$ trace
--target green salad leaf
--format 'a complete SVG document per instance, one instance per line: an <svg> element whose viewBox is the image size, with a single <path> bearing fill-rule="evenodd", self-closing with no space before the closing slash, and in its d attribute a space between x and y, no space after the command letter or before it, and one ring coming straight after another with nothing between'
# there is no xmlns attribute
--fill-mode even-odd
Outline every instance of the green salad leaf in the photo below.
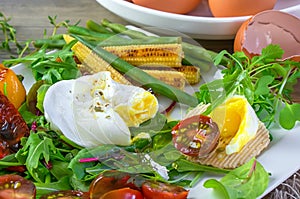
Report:
<svg viewBox="0 0 300 199"><path fill-rule="evenodd" d="M269 174L264 168L257 160L253 158L245 164L231 171L224 176L219 181L215 179L210 179L204 182L204 188L212 188L217 191L222 193L222 198L229 199L254 199L261 195L266 189L268 185L269 181Z"/></svg>
<svg viewBox="0 0 300 199"><path fill-rule="evenodd" d="M300 105L299 103L291 104L286 103L284 108L280 111L280 115L279 120L282 125L285 129L292 129L295 125L297 121L300 121Z"/></svg>

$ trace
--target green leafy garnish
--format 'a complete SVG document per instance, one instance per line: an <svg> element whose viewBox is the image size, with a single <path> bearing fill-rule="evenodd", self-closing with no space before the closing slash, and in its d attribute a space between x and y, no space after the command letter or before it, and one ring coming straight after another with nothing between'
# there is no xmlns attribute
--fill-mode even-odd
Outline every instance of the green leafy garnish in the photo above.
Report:
<svg viewBox="0 0 300 199"><path fill-rule="evenodd" d="M255 199L263 193L267 187L269 182L269 174L257 160L253 159L245 164L231 171L218 181L218 180L214 179L210 179L204 182L204 187L208 188L212 188L222 193L222 198L227 199Z"/></svg>
<svg viewBox="0 0 300 199"><path fill-rule="evenodd" d="M1 43L0 49L4 49L8 51L11 51L11 45L14 44L17 48L18 52L19 51L23 49L23 46L17 41L16 34L16 30L9 22L11 18L6 17L1 11L0 14L0 24L1 30L3 34L4 38L2 42Z"/></svg>
<svg viewBox="0 0 300 199"><path fill-rule="evenodd" d="M288 129L292 129L295 125L296 121L300 121L300 104L296 103L294 104L290 104L286 103L285 109L284 107L280 112L280 115L279 120L282 125L283 128Z"/></svg>
<svg viewBox="0 0 300 199"><path fill-rule="evenodd" d="M206 113L208 113L215 107L224 102L227 97L234 95L241 95L245 96L254 109L259 118L269 127L272 123L277 122L284 128L290 128L294 126L296 121L299 121L299 118L295 116L297 112L298 108L290 108L289 105L293 104L290 94L293 90L293 86L300 75L300 63L292 60L283 60L281 59L284 52L279 45L275 45L271 44L264 48L260 56L255 56L251 59L242 52L236 52L231 54L225 50L220 52L215 58L214 61L215 65L219 65L225 56L230 59L227 64L227 68L222 70L223 78L206 83L200 86L200 91L195 93L200 102L209 103L213 103ZM288 120L291 124L287 125ZM292 105L296 107L299 105Z"/></svg>

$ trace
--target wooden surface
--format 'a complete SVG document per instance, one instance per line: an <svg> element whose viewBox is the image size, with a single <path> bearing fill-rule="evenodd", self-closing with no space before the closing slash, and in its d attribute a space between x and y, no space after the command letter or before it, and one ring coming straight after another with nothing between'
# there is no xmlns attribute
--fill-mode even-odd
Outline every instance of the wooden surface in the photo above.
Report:
<svg viewBox="0 0 300 199"><path fill-rule="evenodd" d="M69 20L73 23L79 21L83 26L88 19L92 19L99 22L102 18L106 18L114 22L126 24L130 24L102 7L94 0L1 0L0 5L0 12L11 18L10 24L16 28L18 41L24 41L33 38L42 38L45 30L49 32L53 30L53 26L49 23L48 16L52 17L57 16L57 21ZM218 51L225 49L232 51L233 40L216 41L198 40L199 43L204 47L211 50ZM295 87L296 90L293 94L294 101L300 102L300 81ZM0 62L5 59L9 58L8 54L0 51Z"/></svg>

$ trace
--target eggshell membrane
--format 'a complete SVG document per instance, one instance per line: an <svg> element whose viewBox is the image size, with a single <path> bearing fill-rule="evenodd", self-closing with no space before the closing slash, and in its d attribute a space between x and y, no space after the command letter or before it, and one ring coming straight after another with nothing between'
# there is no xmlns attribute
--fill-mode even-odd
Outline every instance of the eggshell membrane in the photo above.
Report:
<svg viewBox="0 0 300 199"><path fill-rule="evenodd" d="M260 12L265 10L269 10L273 9L277 1L278 0L208 0L209 7L214 17L229 17L244 16L253 15Z"/></svg>
<svg viewBox="0 0 300 199"><path fill-rule="evenodd" d="M261 50L270 44L278 44L285 52L282 58L285 59L291 59L295 61L300 61L300 19L290 14L280 11L270 10L272 11L266 11L259 13L247 20L242 24L237 32L234 42L234 51L242 51L249 57L261 54Z"/></svg>
<svg viewBox="0 0 300 199"><path fill-rule="evenodd" d="M201 0L132 0L132 2L138 5L149 8L166 12L174 13L179 14L185 14L191 11L197 7L200 4Z"/></svg>

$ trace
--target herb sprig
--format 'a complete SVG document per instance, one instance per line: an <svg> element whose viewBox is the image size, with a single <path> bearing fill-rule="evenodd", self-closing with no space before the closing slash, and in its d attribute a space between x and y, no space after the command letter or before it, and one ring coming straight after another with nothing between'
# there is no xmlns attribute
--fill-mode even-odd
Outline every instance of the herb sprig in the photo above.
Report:
<svg viewBox="0 0 300 199"><path fill-rule="evenodd" d="M0 23L1 31L2 33L4 38L2 42L1 40L1 45L0 49L5 49L3 50L11 51L12 49L12 45L15 45L17 49L17 53L19 54L23 49L24 48L22 44L18 41L16 35L16 31L15 27L10 24L10 22L11 18L7 17L1 12L0 13Z"/></svg>
<svg viewBox="0 0 300 199"><path fill-rule="evenodd" d="M260 119L262 121L269 127L274 123L279 123L281 127L288 129L292 129L297 121L300 121L299 115L295 114L300 112L300 104L292 102L291 95L293 90L293 86L297 81L300 76L300 63L292 60L283 60L281 59L284 53L280 46L271 44L262 50L261 55L250 58L243 52L236 52L232 54L225 50L221 51L215 58L214 61L215 65L219 65L223 59L223 57L227 57L229 60L225 69L222 70L223 78L206 83L200 86L200 90L196 94L200 102L209 103L213 103L208 111L208 112L221 103L229 96L234 95L244 95L252 106Z"/></svg>

